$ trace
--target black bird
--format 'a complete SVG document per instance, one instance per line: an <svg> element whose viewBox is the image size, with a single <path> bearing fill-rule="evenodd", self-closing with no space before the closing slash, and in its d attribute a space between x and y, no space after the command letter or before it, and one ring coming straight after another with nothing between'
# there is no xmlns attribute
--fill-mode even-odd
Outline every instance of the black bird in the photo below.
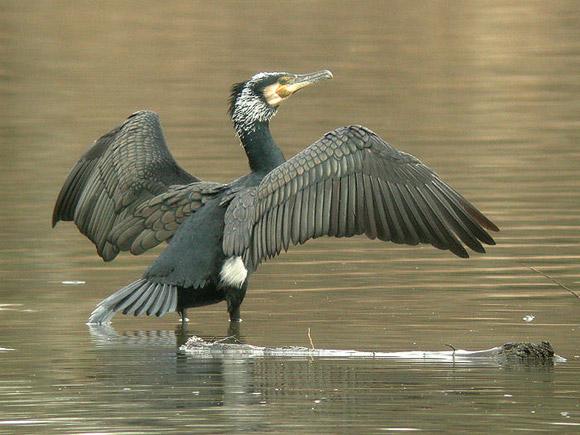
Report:
<svg viewBox="0 0 580 435"><path fill-rule="evenodd" d="M365 127L353 125L333 130L287 161L271 135L269 123L281 103L302 88L333 77L329 70L301 75L283 72L260 73L232 88L229 113L247 155L251 172L227 184L201 181L178 166L167 148L157 114L149 111L138 112L96 142L73 168L59 194L53 213L53 227L59 220L72 221L96 245L98 254L106 261L114 259L121 250L137 255L165 241L170 243L142 277L100 302L89 318L89 323L108 323L115 313L160 316L177 310L184 320L187 308L226 301L231 322L240 320L240 307L247 289L249 276L261 262L309 239L325 236L345 237L366 234L369 238L409 245L428 244L462 257L469 257L463 245L484 254L483 244L496 244L486 230L498 231L496 225L416 158L396 149Z"/></svg>

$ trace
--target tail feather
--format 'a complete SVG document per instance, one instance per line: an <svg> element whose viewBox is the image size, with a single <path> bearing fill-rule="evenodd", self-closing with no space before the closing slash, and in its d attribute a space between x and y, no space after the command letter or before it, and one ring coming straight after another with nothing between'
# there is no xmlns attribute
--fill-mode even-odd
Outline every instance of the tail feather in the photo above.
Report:
<svg viewBox="0 0 580 435"><path fill-rule="evenodd" d="M114 306L118 307L122 301L129 297L132 293L140 288L142 284L146 282L146 281L142 279L134 282L125 287L124 287L108 297L99 303L96 308L91 315L91 318L89 319L89 323L104 323L99 321L98 322L94 322L91 320L98 309L101 312L108 312L110 307ZM108 317L105 322L107 324L110 318L114 315L115 311L111 311L110 315Z"/></svg>
<svg viewBox="0 0 580 435"><path fill-rule="evenodd" d="M154 303L157 297L159 290L163 285L153 283L149 288L150 291L146 291L135 304L131 311L135 316L139 316L147 310L152 303ZM151 286L153 287L151 290Z"/></svg>
<svg viewBox="0 0 580 435"><path fill-rule="evenodd" d="M156 298L155 302L151 304L150 308L147 311L147 315L151 315L153 313L157 313L160 309L162 306L165 299L164 299L163 295L168 287L170 287L166 284L163 284L163 286L158 292L157 298Z"/></svg>
<svg viewBox="0 0 580 435"><path fill-rule="evenodd" d="M171 296L166 298L160 310L164 312L175 311L177 303L177 291L173 292L170 292Z"/></svg>
<svg viewBox="0 0 580 435"><path fill-rule="evenodd" d="M134 306L137 301L144 292L151 285L147 282L137 288L115 306L115 311L121 311L125 314L128 314L130 309Z"/></svg>
<svg viewBox="0 0 580 435"><path fill-rule="evenodd" d="M128 297L128 301L123 303L124 305L123 314L130 314L137 315L136 312L152 295L155 289L155 283L148 283L145 285L143 285L140 292L135 292L135 298L130 302Z"/></svg>
<svg viewBox="0 0 580 435"><path fill-rule="evenodd" d="M111 318L120 310L125 314L134 314L135 316L143 314L161 316L165 314L176 310L177 302L177 287L173 285L149 282L145 279L140 279L119 290L99 303L89 317L88 324L105 324L110 323Z"/></svg>
<svg viewBox="0 0 580 435"><path fill-rule="evenodd" d="M151 308L155 303L158 298L159 294L162 290L163 289L163 285L159 285L161 286L156 286L155 288L150 295L138 309L136 309L134 314L137 316L149 312L151 312Z"/></svg>

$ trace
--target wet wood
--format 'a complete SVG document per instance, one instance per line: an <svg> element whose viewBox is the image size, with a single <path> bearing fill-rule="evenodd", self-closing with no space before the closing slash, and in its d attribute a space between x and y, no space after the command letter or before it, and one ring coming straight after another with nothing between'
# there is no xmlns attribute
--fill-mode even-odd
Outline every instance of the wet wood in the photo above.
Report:
<svg viewBox="0 0 580 435"><path fill-rule="evenodd" d="M232 337L216 341L207 341L194 335L180 349L181 351L198 358L301 358L308 357L333 358L378 359L409 360L416 361L467 362L471 361L476 362L490 361L500 363L542 364L565 361L565 359L556 355L550 343L546 341L538 343L510 343L484 350L468 350L456 349L449 345L453 350L441 351L417 351L379 352L348 350L321 349L301 347L263 347L229 341L236 339Z"/></svg>

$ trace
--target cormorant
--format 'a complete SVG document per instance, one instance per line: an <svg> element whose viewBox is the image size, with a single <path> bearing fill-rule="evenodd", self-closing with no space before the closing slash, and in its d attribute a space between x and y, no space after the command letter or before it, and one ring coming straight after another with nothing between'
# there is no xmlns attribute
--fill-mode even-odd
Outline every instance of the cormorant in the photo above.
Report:
<svg viewBox="0 0 580 435"><path fill-rule="evenodd" d="M281 103L302 88L333 77L330 71L326 70L302 75L283 72L260 73L232 88L229 111L236 132L247 155L251 172L227 184L202 181L186 172L175 162L166 145L157 114L150 111L135 112L124 123L98 139L73 168L60 191L53 213L53 227L59 220L72 221L96 246L98 254L106 261L114 259L121 250L137 255L167 240L168 245L142 277L100 302L90 316L89 324L108 323L115 313L160 316L176 310L185 320L186 309L226 301L231 322L240 320L240 307L247 289L249 276L261 262L309 239L325 236L345 237L366 234L369 238L409 245L428 244L462 257L469 257L463 244L477 252L484 253L483 244L496 244L486 230L498 231L497 226L414 156L395 149L366 127L352 125L335 129L287 161L271 135L269 124Z"/></svg>

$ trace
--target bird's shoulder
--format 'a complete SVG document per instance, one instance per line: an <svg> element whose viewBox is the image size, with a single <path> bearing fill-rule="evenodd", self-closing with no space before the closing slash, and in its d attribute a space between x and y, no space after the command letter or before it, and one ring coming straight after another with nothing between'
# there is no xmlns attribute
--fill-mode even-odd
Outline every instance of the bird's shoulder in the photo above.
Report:
<svg viewBox="0 0 580 435"><path fill-rule="evenodd" d="M338 175L345 172L360 170L362 163L371 160L382 165L395 166L409 165L414 166L423 165L419 159L394 147L369 128L361 125L354 124L340 127L326 133L319 139L279 166L266 175L260 184L260 196L271 194L273 190L289 183L296 177L302 177L305 173L316 172L318 178L331 174Z"/></svg>
<svg viewBox="0 0 580 435"><path fill-rule="evenodd" d="M100 158L108 151L112 151L119 148L123 143L118 140L123 133L126 136L135 138L139 137L143 138L149 135L159 138L161 131L161 124L159 114L150 110L141 110L131 114L122 122L117 126L97 139L92 144L81 158L87 160L92 160Z"/></svg>
<svg viewBox="0 0 580 435"><path fill-rule="evenodd" d="M406 162L421 162L417 158L412 155L398 149L369 128L358 124L353 124L340 127L326 133L322 138L320 142L332 149L342 151L346 149L352 152L359 150L371 150L377 153L384 158L390 158L397 161ZM343 157L340 154L336 157Z"/></svg>

